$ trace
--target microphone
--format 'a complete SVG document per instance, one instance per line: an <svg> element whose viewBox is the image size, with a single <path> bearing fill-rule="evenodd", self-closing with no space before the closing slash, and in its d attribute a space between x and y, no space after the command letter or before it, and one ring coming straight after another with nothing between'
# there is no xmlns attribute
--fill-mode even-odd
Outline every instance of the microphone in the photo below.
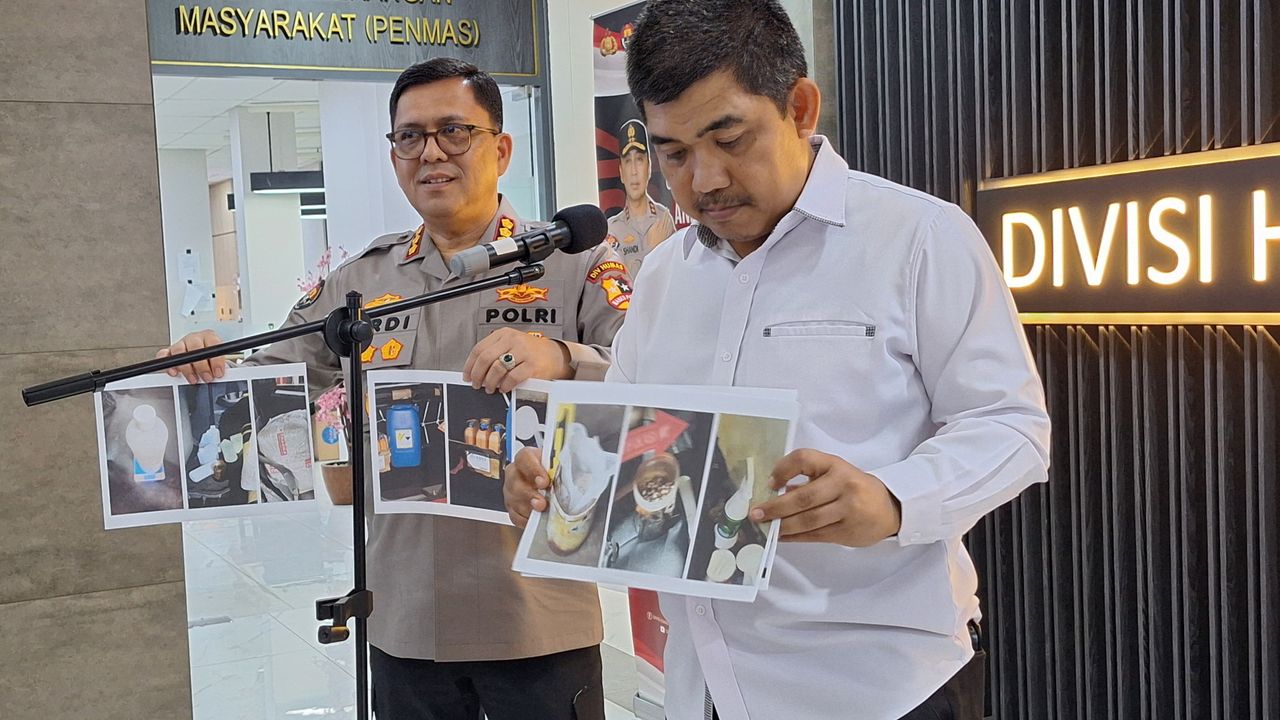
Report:
<svg viewBox="0 0 1280 720"><path fill-rule="evenodd" d="M579 253L599 245L608 233L607 221L602 211L594 205L584 204L560 210L548 226L508 238L503 238L469 248L454 255L449 262L450 269L460 277L475 275L498 266L519 261L540 262L557 249L569 254Z"/></svg>

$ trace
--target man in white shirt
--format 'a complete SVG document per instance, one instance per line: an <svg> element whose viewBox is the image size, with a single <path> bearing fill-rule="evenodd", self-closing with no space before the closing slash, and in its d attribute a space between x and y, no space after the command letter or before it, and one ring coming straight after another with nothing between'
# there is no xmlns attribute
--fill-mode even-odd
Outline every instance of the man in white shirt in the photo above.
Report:
<svg viewBox="0 0 1280 720"><path fill-rule="evenodd" d="M699 222L658 246L645 262L627 318L615 339L610 381L795 388L802 403L796 447L771 473L776 488L798 477L808 482L751 510L757 522L781 518L781 540L769 586L753 604L665 595L660 599L671 628L666 653L666 713L671 720L818 718L975 720L982 717L983 661L970 632L979 615L976 571L960 537L985 514L1047 476L1049 428L1041 387L1011 297L975 224L952 204L849 168L826 139L815 135L821 101L819 90L808 77L800 41L777 0L650 0L629 46L628 82L648 125L651 145L677 200ZM507 506L517 525L547 504L537 491L550 484L535 455L525 454L508 473Z"/></svg>

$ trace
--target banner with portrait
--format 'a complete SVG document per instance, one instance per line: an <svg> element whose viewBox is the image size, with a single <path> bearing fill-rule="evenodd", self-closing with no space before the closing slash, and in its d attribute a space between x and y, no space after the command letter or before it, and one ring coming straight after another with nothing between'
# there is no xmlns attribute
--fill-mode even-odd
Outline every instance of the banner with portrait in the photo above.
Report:
<svg viewBox="0 0 1280 720"><path fill-rule="evenodd" d="M595 91L595 116L599 204L609 219L608 241L622 257L633 280L646 254L678 229L693 222L677 205L658 166L657 157L650 146L647 129L627 86L626 73L627 45L644 3L638 2L594 17L593 48Z"/></svg>

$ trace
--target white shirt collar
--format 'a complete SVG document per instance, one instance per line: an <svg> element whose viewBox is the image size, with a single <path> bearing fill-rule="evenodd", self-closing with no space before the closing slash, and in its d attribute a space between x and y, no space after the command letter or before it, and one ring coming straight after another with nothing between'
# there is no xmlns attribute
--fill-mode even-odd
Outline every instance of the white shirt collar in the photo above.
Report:
<svg viewBox="0 0 1280 720"><path fill-rule="evenodd" d="M846 189L849 170L847 162L836 152L827 138L821 135L812 135L809 141L816 155L804 187L792 210L810 219L837 227L844 227L846 223ZM684 254L687 259L695 240L710 248L715 247L721 240L709 228L696 222L684 237Z"/></svg>

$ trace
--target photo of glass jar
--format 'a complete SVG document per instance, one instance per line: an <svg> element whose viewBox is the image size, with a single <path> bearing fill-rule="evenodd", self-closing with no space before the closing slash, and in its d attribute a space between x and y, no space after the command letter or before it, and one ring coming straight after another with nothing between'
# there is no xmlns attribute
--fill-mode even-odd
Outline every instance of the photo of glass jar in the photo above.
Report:
<svg viewBox="0 0 1280 720"><path fill-rule="evenodd" d="M562 405L548 441L551 445L551 461L548 467L552 483L548 496L548 510L538 517L535 535L537 539L529 551L532 558L585 566L597 566L603 548L608 504L600 501L607 498L618 471L618 448L627 407L612 405Z"/></svg>
<svg viewBox="0 0 1280 720"><path fill-rule="evenodd" d="M697 498L700 492L715 415L711 413L648 407L632 407L622 454L623 462L613 503L607 543L601 567L679 577L683 575L691 542L692 519L696 517Z"/></svg>

